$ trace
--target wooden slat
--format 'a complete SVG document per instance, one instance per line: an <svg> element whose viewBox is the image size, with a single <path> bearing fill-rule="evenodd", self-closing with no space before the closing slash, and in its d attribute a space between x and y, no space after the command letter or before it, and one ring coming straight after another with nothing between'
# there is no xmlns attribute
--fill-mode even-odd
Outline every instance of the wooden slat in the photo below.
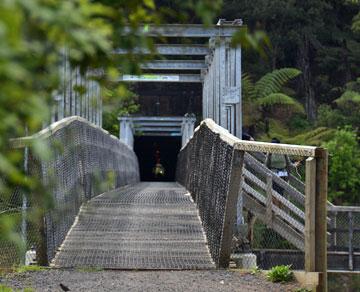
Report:
<svg viewBox="0 0 360 292"><path fill-rule="evenodd" d="M271 174L274 182L284 189L291 197L293 199L302 205L306 204L305 203L305 199L304 195L275 174L264 165L260 163L253 157L250 154L246 153L245 156L245 166L249 171L249 167L262 174L265 176L268 174Z"/></svg>
<svg viewBox="0 0 360 292"><path fill-rule="evenodd" d="M266 221L268 226L271 227L272 225L272 215L273 205L272 186L272 179L271 175L268 175L266 178L266 189L265 187L266 193Z"/></svg>
<svg viewBox="0 0 360 292"><path fill-rule="evenodd" d="M304 231L304 225L289 215L278 207L274 205L273 206L273 212L284 220L290 225L294 228L298 230L303 233ZM262 195L260 194L250 186L244 182L243 186L243 190L253 197L265 206L266 206L266 198ZM266 214L266 209L265 212Z"/></svg>
<svg viewBox="0 0 360 292"><path fill-rule="evenodd" d="M333 206L328 206L328 212L360 212L360 206L341 206L331 205Z"/></svg>
<svg viewBox="0 0 360 292"><path fill-rule="evenodd" d="M304 249L304 240L303 235L298 232L292 228L287 224L279 218L275 217L273 223L272 229L285 239L292 243L296 247L303 251ZM265 213L266 211L265 207L252 197L246 193L243 193L243 198L244 208L250 211L256 215L258 219L264 223L266 223Z"/></svg>
<svg viewBox="0 0 360 292"><path fill-rule="evenodd" d="M305 218L305 213L291 202L274 190L272 195L283 204L292 212L301 218ZM266 189L266 184L246 169L244 169L244 173L245 177L258 186L264 190Z"/></svg>

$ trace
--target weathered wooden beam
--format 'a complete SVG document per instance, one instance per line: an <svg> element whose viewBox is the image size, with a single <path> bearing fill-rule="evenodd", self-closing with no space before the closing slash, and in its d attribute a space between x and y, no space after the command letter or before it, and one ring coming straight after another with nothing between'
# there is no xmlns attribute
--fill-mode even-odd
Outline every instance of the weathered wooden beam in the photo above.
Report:
<svg viewBox="0 0 360 292"><path fill-rule="evenodd" d="M118 81L125 82L171 82L192 83L200 83L202 82L201 77L199 74L176 74L178 75L172 74L145 74L141 75L122 75L118 80Z"/></svg>
<svg viewBox="0 0 360 292"><path fill-rule="evenodd" d="M270 227L272 227L273 217L273 210L272 212L273 206L273 198L272 194L273 190L273 184L272 177L271 175L267 175L266 178L266 224Z"/></svg>
<svg viewBox="0 0 360 292"><path fill-rule="evenodd" d="M315 272L315 252L316 254L315 245L315 228L316 220L315 222L316 186L316 159L312 157L306 160L306 172L305 195L305 272Z"/></svg>
<svg viewBox="0 0 360 292"><path fill-rule="evenodd" d="M316 272L319 272L320 279L318 288L317 289L318 292L327 292L327 204L328 182L328 154L327 150L323 149L318 149L316 161L316 185L315 218L315 248L316 252L315 257L315 266Z"/></svg>
<svg viewBox="0 0 360 292"><path fill-rule="evenodd" d="M231 165L231 170L229 183L229 187L226 199L224 214L225 214L222 232L222 234L219 255L219 261L218 266L226 269L229 265L231 251L233 230L235 222L236 214L236 206L238 198L240 188L242 173L244 158L244 152L234 149L233 154Z"/></svg>
<svg viewBox="0 0 360 292"><path fill-rule="evenodd" d="M155 54L164 55L187 55L191 56L202 55L204 56L209 54L210 50L207 45L183 44L156 44L155 47ZM153 53L149 50L144 48L136 48L132 50L121 49L119 48L112 53L121 55L130 53L145 54L149 54Z"/></svg>
<svg viewBox="0 0 360 292"><path fill-rule="evenodd" d="M156 61L151 61L141 65L142 70L143 69L156 70L198 70L205 69L206 67L205 62L201 60L154 60Z"/></svg>
<svg viewBox="0 0 360 292"><path fill-rule="evenodd" d="M167 24L163 25L156 26L152 25L145 25L141 28L135 31L129 27L125 27L122 32L122 35L126 35L131 33L135 33L139 35L143 35L151 37L177 37L192 38L196 38L225 37L232 37L239 29L242 25L238 24L232 25L216 25L206 26L199 24Z"/></svg>

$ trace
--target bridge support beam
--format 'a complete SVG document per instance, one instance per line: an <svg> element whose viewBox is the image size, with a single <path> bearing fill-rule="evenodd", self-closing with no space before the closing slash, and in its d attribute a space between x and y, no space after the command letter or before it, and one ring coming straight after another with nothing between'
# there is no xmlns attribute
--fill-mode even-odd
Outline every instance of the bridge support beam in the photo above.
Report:
<svg viewBox="0 0 360 292"><path fill-rule="evenodd" d="M182 147L186 145L186 143L190 140L193 135L194 131L194 127L196 120L197 119L193 116L189 115L185 115L184 119L182 123L182 130L181 128L182 135Z"/></svg>
<svg viewBox="0 0 360 292"><path fill-rule="evenodd" d="M86 119L90 122L98 126L102 127L102 102L100 84L96 81L91 79L91 74L86 73L82 75L79 67L71 66L69 59L69 52L64 48L62 55L62 62L59 66L59 75L61 79L60 85L57 91L53 93L53 97L54 103L51 109L50 123L55 122L67 117L74 116L80 116ZM81 92L80 88L86 89L84 93ZM44 127L48 126L44 123Z"/></svg>
<svg viewBox="0 0 360 292"><path fill-rule="evenodd" d="M203 119L211 118L219 125L229 130L229 132L241 139L242 133L242 117L241 94L241 46L233 47L230 44L230 38L221 37L219 38L210 38L210 44L211 52L206 57L207 68L202 70L203 88Z"/></svg>
<svg viewBox="0 0 360 292"><path fill-rule="evenodd" d="M133 149L134 138L133 131L133 122L131 117L119 117L120 124L120 128L119 137L120 141L124 143L130 147L130 149Z"/></svg>

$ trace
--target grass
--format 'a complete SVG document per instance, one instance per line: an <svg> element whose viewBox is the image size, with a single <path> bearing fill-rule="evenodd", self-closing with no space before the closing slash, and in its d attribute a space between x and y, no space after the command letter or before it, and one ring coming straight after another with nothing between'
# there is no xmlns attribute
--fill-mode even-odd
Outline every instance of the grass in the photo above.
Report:
<svg viewBox="0 0 360 292"><path fill-rule="evenodd" d="M0 292L12 292L17 291L21 292L19 291L26 292L33 292L36 291L32 288L26 288L19 290L17 290L19 289L15 290L9 287L4 285L0 285Z"/></svg>
<svg viewBox="0 0 360 292"><path fill-rule="evenodd" d="M261 269L257 266L253 268L252 268L250 272L250 274L255 275L261 273Z"/></svg>
<svg viewBox="0 0 360 292"><path fill-rule="evenodd" d="M18 273L32 272L37 271L41 271L46 269L46 268L41 266L35 265L29 265L27 266L23 265L25 266L20 266L15 269L15 272Z"/></svg>
<svg viewBox="0 0 360 292"><path fill-rule="evenodd" d="M291 265L280 265L278 266L274 266L267 274L267 279L271 281L272 282L278 282L285 283L293 280L294 278L293 272L291 270Z"/></svg>

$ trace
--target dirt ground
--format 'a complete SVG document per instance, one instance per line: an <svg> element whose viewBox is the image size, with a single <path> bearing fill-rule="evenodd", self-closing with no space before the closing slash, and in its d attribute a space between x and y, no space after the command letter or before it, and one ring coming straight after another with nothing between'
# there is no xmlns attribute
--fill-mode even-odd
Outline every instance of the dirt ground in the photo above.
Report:
<svg viewBox="0 0 360 292"><path fill-rule="evenodd" d="M28 272L17 274L11 274L0 279L0 285L5 285L15 289L19 289L32 288L36 291L140 291L193 291L197 292L226 291L259 291L264 292L277 291L295 291L299 287L298 283L294 282L286 284L276 283L272 283L266 280L265 276L261 274L253 275L243 272L227 270L187 271L120 271L100 270L102 271L48 269L48 270Z"/></svg>

